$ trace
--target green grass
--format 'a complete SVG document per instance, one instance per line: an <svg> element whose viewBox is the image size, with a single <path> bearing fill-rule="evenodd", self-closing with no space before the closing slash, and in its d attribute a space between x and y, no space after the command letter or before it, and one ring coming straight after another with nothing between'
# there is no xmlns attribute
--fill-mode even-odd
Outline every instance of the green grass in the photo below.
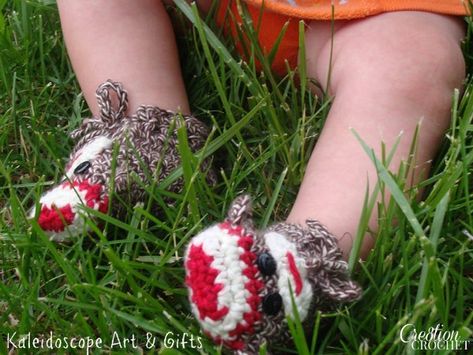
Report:
<svg viewBox="0 0 473 355"><path fill-rule="evenodd" d="M147 187L150 200L132 209L125 221L98 215L107 224L103 231L90 222L97 235L81 235L69 245L51 244L35 223L27 220L27 212L42 192L61 177L64 160L72 144L67 135L88 112L66 54L54 1L2 1L0 23L0 340L0 354L6 353L6 334L31 332L35 336L52 332L57 336L102 338L105 344L111 344L114 332L123 337L137 336L144 347L147 331L158 338L153 348L160 349L166 332L200 334L198 326L191 316L183 283L182 254L184 245L198 231L223 217L231 200L245 190L255 197L255 218L260 226L283 219L295 198L308 158L326 116L330 101L316 99L307 89L305 67L300 67L301 86L295 84L292 74L282 80L272 76L267 62L261 75L255 71L253 62L242 64L211 23L208 28L196 15L196 10L181 2L177 17L190 19L194 24L179 41L183 54L183 68L193 113L215 128L206 148L193 158L183 143L181 152L187 163L162 183ZM289 347L307 353L393 354L409 352L398 336L402 326L411 323L420 331L440 323L446 329L459 331L463 338L472 337L473 271L473 84L467 83L463 97L456 94L453 101L452 123L428 180L408 191L403 191L405 166L396 176L383 168L388 157L372 157L380 173L379 192L390 191L394 198L385 205L375 206L370 196L366 197L367 209L378 208L381 219L375 248L364 264L351 259L354 276L364 288L363 298L353 305L328 313L317 313L313 332L304 340L298 324L291 324L295 341ZM197 167L203 157L214 153L220 181L216 187L209 187ZM166 187L180 175L184 176L186 188L177 196L175 206L167 206L163 199ZM470 20L465 53L469 65L473 52L469 46L472 26ZM153 204L162 206L163 214L153 216L149 211ZM219 352L203 337L204 352ZM415 191L425 187L424 201L415 200ZM367 214L360 221L359 235L365 234ZM162 353L196 353L188 347ZM261 50L253 45L248 51L261 58ZM62 353L80 353L68 350Z"/></svg>

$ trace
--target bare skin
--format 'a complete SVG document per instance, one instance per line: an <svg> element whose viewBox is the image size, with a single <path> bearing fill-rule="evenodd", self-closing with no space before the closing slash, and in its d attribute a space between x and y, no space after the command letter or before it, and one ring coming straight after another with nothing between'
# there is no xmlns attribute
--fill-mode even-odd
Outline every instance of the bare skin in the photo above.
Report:
<svg viewBox="0 0 473 355"><path fill-rule="evenodd" d="M310 75L324 85L327 81L328 69L332 66L331 80L326 88L335 98L324 128L308 165L304 180L288 221L304 224L307 218L319 219L339 240L339 244L346 258L351 249L362 208L367 181L372 188L377 179L374 167L351 132L351 127L379 154L382 141L390 148L402 130L403 135L391 166L394 171L402 159L406 159L416 126L423 119L417 155L417 168L413 170L414 180L420 180L428 171L430 161L434 158L442 136L450 121L450 105L453 89L461 86L465 73L464 62L459 43L465 32L460 19L428 13L406 11L379 15L360 20L335 23L333 62L329 62L331 27L329 22L315 21L308 23L306 38L307 65ZM177 51L170 21L160 0L140 0L140 6L128 0L100 1L72 1L58 0L64 34L70 57L89 106L96 113L94 92L98 84L110 78L125 82L130 93L131 111L139 104L152 104L168 109L189 112L189 106L178 62ZM366 237L362 248L364 256L371 249L374 241ZM371 220L371 229L376 231L377 217L375 213ZM201 7L208 8L209 1L199 1Z"/></svg>
<svg viewBox="0 0 473 355"><path fill-rule="evenodd" d="M400 161L407 159L417 124L422 120L416 155L416 164L413 174L414 183L425 177L429 169L429 163L435 156L442 137L450 122L451 99L454 88L460 88L465 75L464 61L460 47L460 41L464 35L464 28L461 19L429 13L405 11L382 14L361 20L337 24L334 36L331 80L327 90L335 97L325 125L310 160L296 201L287 221L302 223L308 218L318 218L339 240L339 245L347 258L351 248L361 214L367 183L372 191L377 180L376 169L349 128L354 129L379 157L383 141L390 150L402 131L401 139L390 167L391 171L397 171ZM330 24L325 22L313 22L308 25L306 36L309 74L323 84L327 83L331 35ZM373 240L368 235L363 243L362 256L366 255L373 245ZM377 214L375 210L371 218L370 228L375 232L377 227Z"/></svg>
<svg viewBox="0 0 473 355"><path fill-rule="evenodd" d="M139 0L139 7L135 1L121 0L106 1L102 0L84 0L78 1L58 0L58 5L62 27L70 59L88 104L93 113L97 114L95 91L99 84L109 79L118 80L126 84L129 95L129 109L132 113L139 104L156 105L164 109L181 112L185 114L190 113L187 96L180 69L178 54L171 22L161 1L153 0Z"/></svg>

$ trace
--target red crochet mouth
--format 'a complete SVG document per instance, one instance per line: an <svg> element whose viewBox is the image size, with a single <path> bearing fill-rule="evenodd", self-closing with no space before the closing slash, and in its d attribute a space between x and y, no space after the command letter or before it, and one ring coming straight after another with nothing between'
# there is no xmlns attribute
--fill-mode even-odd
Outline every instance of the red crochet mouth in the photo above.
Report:
<svg viewBox="0 0 473 355"><path fill-rule="evenodd" d="M66 225L70 225L74 220L75 214L72 210L70 204L66 205L66 206L59 208L53 205L50 207L42 206L41 211L39 215L38 222L41 228L46 231L52 231L57 232L64 231Z"/></svg>
<svg viewBox="0 0 473 355"><path fill-rule="evenodd" d="M297 267L295 261L293 254L291 252L287 252L286 257L287 257L289 269L293 277L294 282L296 287L295 288L295 292L297 296L301 293L303 285L301 276Z"/></svg>
<svg viewBox="0 0 473 355"><path fill-rule="evenodd" d="M108 198L104 192L104 186L100 184L91 184L86 180L81 181L65 182L45 194L41 200L41 209L38 219L38 223L44 231L57 232L63 232L67 226L72 225L77 220L78 214L77 208L81 204L85 205L90 208L106 213L108 209ZM58 199L49 200L54 195Z"/></svg>

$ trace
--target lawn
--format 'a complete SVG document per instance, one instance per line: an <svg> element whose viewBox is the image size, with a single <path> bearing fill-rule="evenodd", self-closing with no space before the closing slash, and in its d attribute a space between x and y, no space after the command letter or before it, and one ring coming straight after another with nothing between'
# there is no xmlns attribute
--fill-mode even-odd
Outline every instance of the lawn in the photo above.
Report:
<svg viewBox="0 0 473 355"><path fill-rule="evenodd" d="M187 241L201 229L223 218L232 199L244 191L254 196L255 221L261 227L284 218L295 198L307 162L330 106L330 98L315 98L310 92L304 67L299 68L299 85L294 81L295 72L280 80L270 73L267 62L262 73L256 71L252 62L242 63L209 19L206 23L197 17L195 9L180 1L175 16L180 23L192 20L179 37L183 71L193 113L214 129L206 147L197 157L186 156L186 168L175 172L168 180L148 188L147 202L136 206L128 206L130 211L125 221L100 215L104 230L89 221L90 227L97 233L80 235L69 244L51 243L35 222L28 219L28 211L42 193L60 179L72 142L67 136L89 113L67 57L54 1L0 0L0 210L0 354L8 354L9 336L17 345L22 334L42 339L76 338L94 342L91 352L136 353L154 351L166 354L193 354L198 351L191 346L190 337L194 336L194 345L209 353L220 352L201 333L189 310L186 290L183 285L182 254ZM316 312L314 331L303 336L297 325L293 333L294 344L289 344L283 353L366 354L416 353L400 340L401 329L407 325L419 331L442 325L444 330L456 331L461 339L472 338L473 296L473 83L468 80L463 93L452 93L452 121L428 180L410 189L405 189L405 168L390 174L378 160L379 191L390 191L394 197L389 204L373 205L367 195L366 214L361 217L359 235L366 231L366 219L371 209L378 208L380 225L374 250L365 262L351 261L353 276L364 288L363 297L357 303L325 313ZM202 156L215 155L219 181L215 187L208 186L198 167ZM175 204L167 205L165 186L183 174L185 182L184 192L172 195ZM464 48L470 75L473 50L470 37L473 26L468 19L468 34ZM44 347L36 350L16 350L20 353L52 353ZM56 353L85 353L78 350L61 348ZM151 206L161 206L161 214L150 213ZM424 188L423 200L417 200L415 192ZM255 56L262 55L258 48L253 47Z"/></svg>

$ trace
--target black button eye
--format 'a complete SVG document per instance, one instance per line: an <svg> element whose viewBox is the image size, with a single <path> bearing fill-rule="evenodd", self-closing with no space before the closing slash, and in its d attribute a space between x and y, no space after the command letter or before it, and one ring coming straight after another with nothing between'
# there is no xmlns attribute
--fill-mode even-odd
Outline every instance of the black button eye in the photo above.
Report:
<svg viewBox="0 0 473 355"><path fill-rule="evenodd" d="M85 161L81 163L74 169L74 174L78 175L81 174L85 173L90 167L91 165L90 161Z"/></svg>
<svg viewBox="0 0 473 355"><path fill-rule="evenodd" d="M270 276L274 274L276 270L276 262L272 255L268 252L264 252L259 255L258 254L257 263L258 268L263 275L266 276Z"/></svg>
<svg viewBox="0 0 473 355"><path fill-rule="evenodd" d="M282 298L279 293L271 293L264 296L262 303L263 312L268 315L272 315L273 316L275 315L281 310L282 306Z"/></svg>

